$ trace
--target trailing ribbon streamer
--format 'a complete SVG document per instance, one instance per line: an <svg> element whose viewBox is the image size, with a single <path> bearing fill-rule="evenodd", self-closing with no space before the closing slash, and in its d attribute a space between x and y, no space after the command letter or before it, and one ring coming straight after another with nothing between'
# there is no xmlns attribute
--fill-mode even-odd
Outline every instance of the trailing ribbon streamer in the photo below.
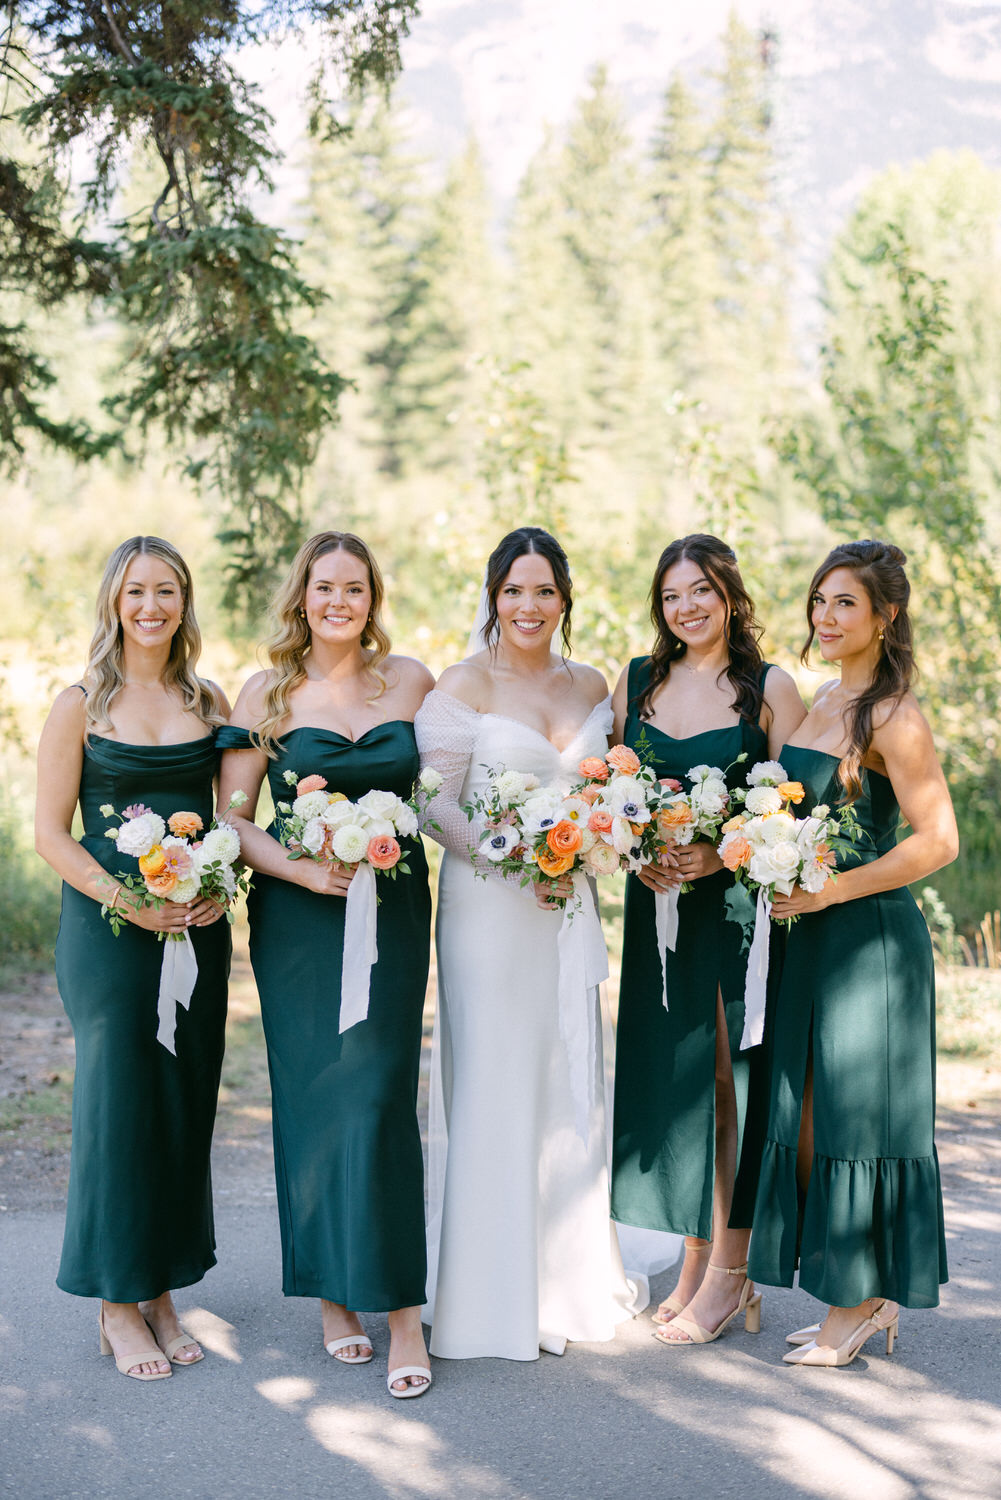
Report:
<svg viewBox="0 0 1001 1500"><path fill-rule="evenodd" d="M573 877L573 894L567 901L558 939L559 985L557 998L560 1034L567 1052L571 1090L577 1132L583 1141L587 1141L596 1098L595 1081L597 1054L597 1028L594 989L609 976L607 951L591 887L583 871L578 870Z"/></svg>
<svg viewBox="0 0 1001 1500"><path fill-rule="evenodd" d="M188 1010L198 975L197 961L190 935L186 930L181 938L166 936L161 966L157 1008L158 1026L156 1040L176 1057L175 1036L178 1004Z"/></svg>
<svg viewBox="0 0 1001 1500"><path fill-rule="evenodd" d="M343 1033L352 1026L368 1017L371 969L378 957L377 944L377 901L375 868L364 860L357 866L347 891L343 948L339 1021L339 1032Z"/></svg>
<svg viewBox="0 0 1001 1500"><path fill-rule="evenodd" d="M658 953L661 959L663 980L663 1002L665 1010L668 1010L666 949L675 952L678 930L678 915L679 887L675 886L665 890L656 890L655 895L655 918Z"/></svg>
<svg viewBox="0 0 1001 1500"><path fill-rule="evenodd" d="M763 1041L771 926L770 919L772 903L765 889L761 886L758 891L753 936L747 967L745 989L745 1015L740 1051L758 1045Z"/></svg>

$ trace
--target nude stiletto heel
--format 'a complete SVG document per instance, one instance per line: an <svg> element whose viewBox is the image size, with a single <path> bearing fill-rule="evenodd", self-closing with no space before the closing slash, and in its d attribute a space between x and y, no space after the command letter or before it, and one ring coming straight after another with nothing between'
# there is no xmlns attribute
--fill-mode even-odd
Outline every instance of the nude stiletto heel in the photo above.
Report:
<svg viewBox="0 0 1001 1500"><path fill-rule="evenodd" d="M872 1335L878 1332L886 1332L886 1353L891 1356L894 1343L899 1331L899 1308L888 1323L880 1322L880 1316L887 1308L887 1300L882 1300L871 1315L856 1327L837 1348L820 1345L813 1341L784 1355L783 1361L792 1364L819 1367L838 1368L846 1366L854 1360Z"/></svg>

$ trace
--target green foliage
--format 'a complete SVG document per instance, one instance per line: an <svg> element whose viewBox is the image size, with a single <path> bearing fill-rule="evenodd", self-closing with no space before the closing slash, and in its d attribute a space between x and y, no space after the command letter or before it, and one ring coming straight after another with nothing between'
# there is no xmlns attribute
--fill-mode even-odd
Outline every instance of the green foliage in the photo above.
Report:
<svg viewBox="0 0 1001 1500"><path fill-rule="evenodd" d="M0 845L5 850L0 866L0 915L3 925L3 965L13 971L51 964L59 916L60 886L58 879L30 848L31 801L23 781L0 792Z"/></svg>

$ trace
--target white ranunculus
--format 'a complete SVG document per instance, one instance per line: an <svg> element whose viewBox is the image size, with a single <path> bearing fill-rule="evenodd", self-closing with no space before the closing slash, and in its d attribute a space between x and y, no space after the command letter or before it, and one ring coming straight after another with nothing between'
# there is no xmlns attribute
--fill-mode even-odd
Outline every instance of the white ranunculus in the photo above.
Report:
<svg viewBox="0 0 1001 1500"><path fill-rule="evenodd" d="M369 818L375 820L384 820L391 819L399 801L398 795L393 792L377 789L372 789L357 800L357 807Z"/></svg>
<svg viewBox="0 0 1001 1500"><path fill-rule="evenodd" d="M479 846L479 853L493 862L500 862L518 845L519 837L517 829L510 827L503 827L492 830L484 837Z"/></svg>
<svg viewBox="0 0 1001 1500"><path fill-rule="evenodd" d="M315 855L319 853L323 846L328 830L323 820L319 817L312 817L305 822L299 841L307 852Z"/></svg>
<svg viewBox="0 0 1001 1500"><path fill-rule="evenodd" d="M425 793L433 793L440 790L444 779L441 773L433 766L429 765L422 768L419 774L419 785Z"/></svg>
<svg viewBox="0 0 1001 1500"><path fill-rule="evenodd" d="M747 776L747 783L749 787L754 787L764 784L771 784L776 785L788 779L783 767L778 761L767 761L756 764L749 772Z"/></svg>
<svg viewBox="0 0 1001 1500"><path fill-rule="evenodd" d="M690 768L687 774L688 778L694 783L701 781L703 777L711 773L716 769L703 762Z"/></svg>
<svg viewBox="0 0 1001 1500"><path fill-rule="evenodd" d="M293 814L297 817L306 820L320 816L328 805L328 794L322 790L314 790L296 798L292 805Z"/></svg>
<svg viewBox="0 0 1001 1500"><path fill-rule="evenodd" d="M616 873L620 867L620 857L614 848L608 844L599 840L583 854L583 863L586 868L599 875L610 875Z"/></svg>
<svg viewBox="0 0 1001 1500"><path fill-rule="evenodd" d="M529 790L526 777L517 771L513 770L503 770L495 777L493 785L497 796L502 805L515 805L521 803L525 798Z"/></svg>
<svg viewBox="0 0 1001 1500"><path fill-rule="evenodd" d="M753 816L778 813L782 805L781 800L775 788L767 785L759 785L748 790L745 802L745 810Z"/></svg>
<svg viewBox="0 0 1001 1500"><path fill-rule="evenodd" d="M162 841L166 832L166 825L163 819L154 813L148 812L128 821L116 833L116 846L121 853L135 857L140 857L148 853L151 848Z"/></svg>
<svg viewBox="0 0 1001 1500"><path fill-rule="evenodd" d="M760 828L760 843L771 847L781 843L797 842L799 837L799 825L792 816L784 812L777 812L763 819Z"/></svg>
<svg viewBox="0 0 1001 1500"><path fill-rule="evenodd" d="M809 893L819 893L825 886L830 876L830 872L826 866L813 861L805 865L799 877L799 882L802 888Z"/></svg>
<svg viewBox="0 0 1001 1500"><path fill-rule="evenodd" d="M323 822L328 828L338 828L349 824L358 822L358 810L353 802L344 799L327 803L320 814Z"/></svg>
<svg viewBox="0 0 1001 1500"><path fill-rule="evenodd" d="M217 828L210 830L203 839L201 847L208 862L219 861L225 864L231 864L240 856L240 836L235 828L227 824L220 824Z"/></svg>
<svg viewBox="0 0 1001 1500"><path fill-rule="evenodd" d="M694 806L709 816L714 816L722 812L727 806L729 793L724 781L714 777L710 777L692 789L691 799Z"/></svg>
<svg viewBox="0 0 1001 1500"><path fill-rule="evenodd" d="M200 879L197 874L193 873L178 881L171 893L169 899L174 902L181 903L192 901L197 898L200 892Z"/></svg>
<svg viewBox="0 0 1001 1500"><path fill-rule="evenodd" d="M348 824L338 828L333 837L332 848L336 858L345 863L354 864L362 860L367 852L369 837L367 830L356 824Z"/></svg>
<svg viewBox="0 0 1001 1500"><path fill-rule="evenodd" d="M400 800L394 815L394 821L398 833L404 837L414 837L418 831L418 822L417 817L412 808L407 803Z"/></svg>
<svg viewBox="0 0 1001 1500"><path fill-rule="evenodd" d="M799 821L797 825L797 842L806 857L812 857L812 852L817 843L824 841L824 823L822 819L812 815Z"/></svg>
<svg viewBox="0 0 1001 1500"><path fill-rule="evenodd" d="M367 818L363 826L369 839L376 838L395 837L396 829L394 822L389 818Z"/></svg>
<svg viewBox="0 0 1001 1500"><path fill-rule="evenodd" d="M624 856L630 854L637 841L636 835L632 831L629 820L621 816L615 816L613 820L611 832L611 845L617 853Z"/></svg>

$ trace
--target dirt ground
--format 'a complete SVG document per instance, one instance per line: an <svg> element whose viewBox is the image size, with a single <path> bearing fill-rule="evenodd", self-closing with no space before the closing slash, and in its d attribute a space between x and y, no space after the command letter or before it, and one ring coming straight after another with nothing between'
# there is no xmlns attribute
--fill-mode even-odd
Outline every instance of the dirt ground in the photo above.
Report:
<svg viewBox="0 0 1001 1500"><path fill-rule="evenodd" d="M74 1046L51 974L28 974L0 993L0 1211L56 1208L64 1201L68 1178ZM274 1197L268 1075L257 997L242 934L237 930L225 1059L214 1147L214 1189L220 1202L234 1204L266 1201ZM982 1045L965 1047L953 1043L939 1058L939 1151L945 1171L982 1180L1001 1175L1001 1155L997 1143L1001 1111L1001 1060ZM422 1071L422 1106L426 1104L427 1057L429 1052L434 978L432 973L425 1017L425 1065Z"/></svg>

